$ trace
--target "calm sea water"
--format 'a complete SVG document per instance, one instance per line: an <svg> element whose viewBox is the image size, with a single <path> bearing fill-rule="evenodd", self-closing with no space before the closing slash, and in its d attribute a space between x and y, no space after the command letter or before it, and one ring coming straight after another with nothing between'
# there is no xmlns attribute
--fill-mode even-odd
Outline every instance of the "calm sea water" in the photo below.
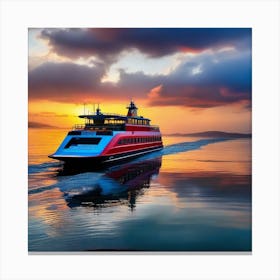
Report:
<svg viewBox="0 0 280 280"><path fill-rule="evenodd" d="M177 137L164 137L165 149L127 163L96 172L90 171L70 174L64 171L61 163L49 159L47 155L53 153L66 134L64 130L53 130L29 129L29 177L28 196L29 204L28 241L29 251L43 252L48 251L162 251L251 251L252 236L251 219L251 139L226 140Z"/></svg>

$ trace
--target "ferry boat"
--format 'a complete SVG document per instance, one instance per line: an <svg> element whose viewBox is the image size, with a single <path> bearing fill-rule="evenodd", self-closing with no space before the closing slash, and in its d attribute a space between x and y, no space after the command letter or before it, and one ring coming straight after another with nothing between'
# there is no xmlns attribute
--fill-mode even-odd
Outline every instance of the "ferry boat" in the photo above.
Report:
<svg viewBox="0 0 280 280"><path fill-rule="evenodd" d="M114 163L122 160L126 160L152 152L160 150L163 146L161 134L159 127L150 124L150 119L138 115L138 109L132 100L127 108L128 110L126 117L125 115L102 113L98 105L95 114L81 115L79 117L86 120L84 125L75 125L74 129L69 132L55 153L48 157L63 161L66 163L92 163L96 165L100 164Z"/></svg>

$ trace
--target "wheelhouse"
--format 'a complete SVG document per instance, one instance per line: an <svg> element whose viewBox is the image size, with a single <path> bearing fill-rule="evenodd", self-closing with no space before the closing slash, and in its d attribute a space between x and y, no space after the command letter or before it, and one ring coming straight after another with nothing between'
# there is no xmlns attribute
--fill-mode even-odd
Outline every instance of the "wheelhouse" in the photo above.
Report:
<svg viewBox="0 0 280 280"><path fill-rule="evenodd" d="M137 115L137 108L132 100L128 108L128 112L126 116L117 114L102 113L99 107L97 109L95 114L89 115L81 115L78 117L85 119L85 124L81 125L75 125L74 129L95 130L104 130L123 131L127 131L136 130L136 125L138 130L146 130L151 131L149 130L159 131L159 127L150 125L150 119L146 118Z"/></svg>

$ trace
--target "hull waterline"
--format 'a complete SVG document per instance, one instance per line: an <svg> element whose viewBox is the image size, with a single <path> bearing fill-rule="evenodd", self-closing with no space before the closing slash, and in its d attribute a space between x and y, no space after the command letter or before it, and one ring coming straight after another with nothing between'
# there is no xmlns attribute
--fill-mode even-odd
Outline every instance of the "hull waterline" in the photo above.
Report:
<svg viewBox="0 0 280 280"><path fill-rule="evenodd" d="M161 146L144 149L139 151L135 151L123 153L115 155L107 156L83 157L78 156L72 157L74 156L59 156L51 155L48 157L62 161L66 164L68 165L85 166L96 167L96 168L105 166L106 165L112 165L116 164L120 162L128 161L134 158L139 157L140 157L149 153L159 151L163 148L162 144Z"/></svg>

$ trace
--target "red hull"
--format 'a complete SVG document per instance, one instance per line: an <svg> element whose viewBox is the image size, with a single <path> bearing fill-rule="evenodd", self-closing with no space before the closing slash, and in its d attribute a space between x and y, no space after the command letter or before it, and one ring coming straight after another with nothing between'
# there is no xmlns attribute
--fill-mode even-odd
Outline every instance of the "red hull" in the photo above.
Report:
<svg viewBox="0 0 280 280"><path fill-rule="evenodd" d="M144 132L136 131L134 132L130 132L122 133L118 135L115 136L109 144L104 150L101 155L104 156L109 156L121 154L134 151L137 152L147 149L152 148L162 147L161 134L158 132L152 133L154 132ZM120 144L122 140L123 142L127 139L127 144ZM147 142L141 142L145 140Z"/></svg>
<svg viewBox="0 0 280 280"><path fill-rule="evenodd" d="M139 144L127 145L124 147L118 147L106 148L102 154L102 156L109 156L121 154L129 152L137 152L150 148L157 148L162 147L162 143L151 143L147 144Z"/></svg>
<svg viewBox="0 0 280 280"><path fill-rule="evenodd" d="M125 124L127 125L125 127L126 131L141 131L158 132L159 130L159 128L154 126L148 126L142 125L144 126L138 125Z"/></svg>

